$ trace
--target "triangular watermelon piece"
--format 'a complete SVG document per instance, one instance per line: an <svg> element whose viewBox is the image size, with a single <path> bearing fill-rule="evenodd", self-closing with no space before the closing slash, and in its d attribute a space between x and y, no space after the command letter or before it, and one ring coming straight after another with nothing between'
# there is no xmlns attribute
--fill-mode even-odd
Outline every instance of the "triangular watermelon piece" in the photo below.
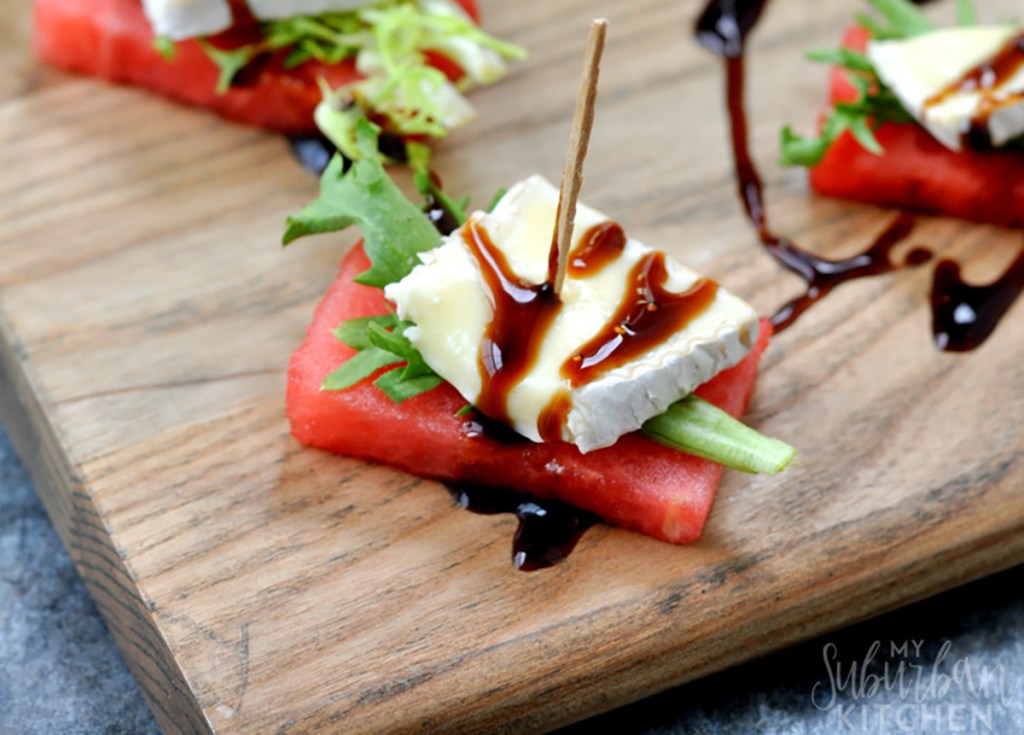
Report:
<svg viewBox="0 0 1024 735"><path fill-rule="evenodd" d="M919 125L886 123L874 132L885 152L881 157L864 149L848 131L836 139L819 164L811 170L810 185L820 194L878 205L944 215L1007 227L1024 226L1024 150L966 151L957 152L947 149ZM844 69L832 69L830 81L830 104L856 99L857 93ZM869 39L868 31L858 27L849 29L842 40L846 48L863 52Z"/></svg>
<svg viewBox="0 0 1024 735"><path fill-rule="evenodd" d="M469 418L456 415L467 403L448 383L400 404L393 403L368 379L343 391L320 391L323 378L355 353L333 336L332 330L347 319L385 313L389 311L381 290L353 283L353 278L370 266L359 245L346 256L337 277L317 309L303 345L293 354L288 375L287 411L293 433L301 442L340 454L381 462L425 478L509 487L538 497L559 499L596 513L608 522L672 542L689 542L698 538L710 510L723 470L722 466L663 447L638 434L624 436L614 446L586 454L565 443L502 442L486 435L474 437ZM760 340L749 356L698 390L698 394L737 417L744 412L752 392L760 357L771 331L770 324L763 320Z"/></svg>

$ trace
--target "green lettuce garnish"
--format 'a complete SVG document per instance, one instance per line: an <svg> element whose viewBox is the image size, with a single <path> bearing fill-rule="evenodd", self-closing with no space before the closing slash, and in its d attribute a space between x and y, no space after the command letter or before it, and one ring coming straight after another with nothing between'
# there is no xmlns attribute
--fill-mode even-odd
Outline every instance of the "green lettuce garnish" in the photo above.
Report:
<svg viewBox="0 0 1024 735"><path fill-rule="evenodd" d="M244 69L267 54L285 54L284 66L291 69L313 60L333 65L352 58L364 78L334 90L321 80L325 98L316 111L316 123L323 133L350 159L358 155L354 120L369 115L384 123L387 130L400 135L439 138L471 119L475 112L463 93L472 86L493 83L505 73L505 60L525 58L525 50L484 33L454 0L386 0L348 11L265 21L259 24L260 41L229 49L218 48L205 39L200 39L203 49L220 71L217 91L224 94ZM430 55L441 55L456 63L465 74L458 82L451 82L444 73L430 64ZM166 43L160 44L161 52L170 53Z"/></svg>
<svg viewBox="0 0 1024 735"><path fill-rule="evenodd" d="M811 50L806 56L811 60L843 68L849 72L848 78L858 92L855 101L836 104L830 112L817 136L800 136L788 126L781 130L781 165L814 167L819 162L836 139L848 130L865 150L880 156L885 153L874 132L881 124L915 122L895 95L881 80L875 68L866 55L849 49ZM857 23L877 39L904 39L930 32L934 27L926 15L909 0L866 0L878 15L860 13L855 16ZM963 26L976 23L976 14L971 0L956 0L957 21Z"/></svg>
<svg viewBox="0 0 1024 735"><path fill-rule="evenodd" d="M364 118L359 118L354 125L357 147L356 156L346 172L343 157L335 155L322 175L319 198L288 220L283 240L286 245L303 236L341 230L353 225L360 227L364 240L364 248L372 266L355 280L362 284L382 288L386 285L401 280L415 266L418 253L434 248L440 243L440 235L422 210L407 199L386 172L377 154L377 143L381 129Z"/></svg>

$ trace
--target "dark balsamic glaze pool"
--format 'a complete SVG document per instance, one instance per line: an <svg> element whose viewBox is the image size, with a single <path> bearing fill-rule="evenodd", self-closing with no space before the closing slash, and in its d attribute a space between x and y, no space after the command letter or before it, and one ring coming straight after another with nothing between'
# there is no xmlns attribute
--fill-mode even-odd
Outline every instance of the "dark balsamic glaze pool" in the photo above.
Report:
<svg viewBox="0 0 1024 735"><path fill-rule="evenodd" d="M519 492L500 487L470 483L445 483L446 488L460 507L475 513L487 515L506 513L516 514L518 526L513 539L512 556L513 567L521 571L532 571L550 567L565 560L585 532L601 520L597 515L560 501L538 499Z"/></svg>
<svg viewBox="0 0 1024 735"><path fill-rule="evenodd" d="M822 258L802 249L790 239L777 235L770 229L764 202L762 181L749 149L744 91L745 87L745 44L769 0L710 0L697 22L695 32L698 42L725 62L726 95L733 155L739 196L743 207L763 246L782 266L801 277L807 286L804 293L773 314L772 323L781 332L828 292L845 281L886 273L902 267L921 265L932 258L930 249L914 247L901 263L892 261L892 249L911 235L916 220L909 214L899 214L864 252L840 261ZM931 299L934 342L940 350L969 352L987 340L1024 288L1024 250L1000 277L986 285L970 285L961 280L959 264L943 259L935 269ZM1022 64L1022 41L1018 35L991 62L967 73L961 84L990 82L993 76L1001 78Z"/></svg>

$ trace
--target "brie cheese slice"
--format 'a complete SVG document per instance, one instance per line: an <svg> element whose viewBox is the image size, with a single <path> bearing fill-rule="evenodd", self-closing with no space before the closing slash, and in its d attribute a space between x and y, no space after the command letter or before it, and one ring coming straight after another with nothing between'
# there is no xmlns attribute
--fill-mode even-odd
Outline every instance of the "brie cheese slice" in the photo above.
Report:
<svg viewBox="0 0 1024 735"><path fill-rule="evenodd" d="M964 89L955 89L970 71L991 60L1021 31L1009 26L965 27L941 29L903 40L872 41L868 45L867 54L882 81L891 88L906 110L946 147L958 151L962 149L964 136L968 134L976 121L987 129L987 134L993 145L998 147L1024 133L1024 64L1020 64L1002 79L994 73L983 75L981 89L966 85Z"/></svg>
<svg viewBox="0 0 1024 735"><path fill-rule="evenodd" d="M143 0L143 8L156 35L167 37L173 40L182 40L199 36L217 34L229 28L233 21L231 9L228 0Z"/></svg>
<svg viewBox="0 0 1024 735"><path fill-rule="evenodd" d="M620 255L593 273L577 277L568 272L561 294L561 306L544 334L528 370L507 394L507 413L514 430L534 441L542 441L540 425L547 407L559 396L568 396L569 408L560 429L561 437L586 452L613 444L623 434L631 432L722 370L742 360L758 338L758 317L750 306L719 287L708 306L681 329L633 359L574 387L561 367L606 326L636 286L630 275L640 261L655 251L628 237ZM558 189L536 175L512 187L491 213L475 212L468 223L443 240L442 246L420 255L421 264L399 283L389 285L385 291L401 318L416 323L405 332L429 365L473 404L485 386L479 356L493 315L495 302L478 260L466 242L467 227L480 227L520 282L541 285L547 280L549 255L558 201ZM702 277L665 255L666 290L678 294L695 285ZM590 228L610 221L604 214L582 204L577 209L572 246L573 251Z"/></svg>

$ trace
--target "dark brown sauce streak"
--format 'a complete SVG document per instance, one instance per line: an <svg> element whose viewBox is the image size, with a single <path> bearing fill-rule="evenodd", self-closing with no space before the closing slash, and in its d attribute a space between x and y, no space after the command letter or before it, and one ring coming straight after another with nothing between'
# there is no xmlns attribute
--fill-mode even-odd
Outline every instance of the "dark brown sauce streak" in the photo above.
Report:
<svg viewBox="0 0 1024 735"><path fill-rule="evenodd" d="M894 263L890 255L894 247L909 236L915 224L915 218L904 214L897 217L864 252L850 258L835 260L819 257L801 248L791 240L777 235L769 227L764 201L762 180L749 150L746 109L744 102L745 75L744 52L746 37L754 28L768 0L711 0L697 22L696 33L699 42L714 54L724 59L726 68L726 86L733 156L739 194L745 211L766 250L784 267L802 278L806 285L805 293L789 302L773 315L772 324L779 332L794 323L799 316L838 285L858 278L886 273L902 267L924 263L932 257L930 251L916 247L902 263Z"/></svg>
<svg viewBox="0 0 1024 735"><path fill-rule="evenodd" d="M339 151L334 144L320 133L310 134L296 133L288 136L289 147L294 157L304 169L316 176L321 176L333 157ZM378 138L378 149L385 157L398 162L406 162L407 158L405 143L400 135L383 131ZM343 172L350 168L351 162L348 158L343 156Z"/></svg>
<svg viewBox="0 0 1024 735"><path fill-rule="evenodd" d="M946 259L939 262L936 268L931 295L933 322L933 333L936 345L942 350L960 352L973 350L982 344L993 332L1002 318L1024 289L1024 247L1002 276L990 283L982 286L971 285L962 280L959 263Z"/></svg>
<svg viewBox="0 0 1024 735"><path fill-rule="evenodd" d="M532 571L550 567L565 560L585 532L601 521L597 515L560 501L539 499L504 488L471 483L445 484L454 499L462 508L475 513L487 515L510 513L517 515L519 523L513 540L512 561L514 568L523 571Z"/></svg>
<svg viewBox="0 0 1024 735"><path fill-rule="evenodd" d="M478 262L485 282L493 298L493 315L487 327L480 352L479 366L482 384L476 406L482 413L495 420L509 423L508 396L536 360L543 336L562 306L549 283L537 285L520 281L508 265L502 253L491 242L487 233L474 219L466 223L463 235L467 246Z"/></svg>
<svg viewBox="0 0 1024 735"><path fill-rule="evenodd" d="M625 248L626 238L624 231L618 223L611 221L605 221L590 228L583 234L577 247L570 252L567 265L567 273L577 279L596 275L607 265L621 255Z"/></svg>
<svg viewBox="0 0 1024 735"><path fill-rule="evenodd" d="M465 437L471 439L487 438L500 443L513 445L531 441L507 425L491 419L485 416L474 409L469 412L462 426L462 431Z"/></svg>
<svg viewBox="0 0 1024 735"><path fill-rule="evenodd" d="M789 240L775 235L768 226L764 204L762 182L749 152L746 113L743 101L744 83L743 51L746 37L753 30L768 0L711 0L698 21L696 32L699 42L726 62L728 103L735 167L741 202L767 250L785 267L803 278L808 285L805 294L786 305L774 315L772 321L778 331L792 324L802 312L840 283L864 276L881 274L906 265L919 265L931 259L931 252L923 248L913 249L902 264L891 263L891 249L910 234L915 220L907 215L900 215L863 254L836 262L820 258L802 250ZM936 268L932 290L933 334L936 346L945 351L967 351L976 348L992 334L1001 319L1024 289L1024 256L1023 252L1001 276L988 285L972 286L960 279L959 264L944 259ZM977 126L972 126L973 135L978 135Z"/></svg>
<svg viewBox="0 0 1024 735"><path fill-rule="evenodd" d="M513 539L512 556L513 567L521 571L534 571L558 564L566 559L586 530L600 522L599 516L562 501L542 499L504 487L474 483L446 483L447 489L462 508L481 514L511 513L517 516L519 523ZM486 417L474 410L468 414L463 424L463 434L467 440L487 440L508 444L530 443L527 439L509 427Z"/></svg>
<svg viewBox="0 0 1024 735"><path fill-rule="evenodd" d="M548 442L562 441L562 428L565 424L572 407L572 403L569 394L565 391L559 391L542 411L538 419L538 431L543 441Z"/></svg>
<svg viewBox="0 0 1024 735"><path fill-rule="evenodd" d="M1009 39L995 55L970 69L957 80L924 102L926 107L938 104L957 93L977 91L983 95L978 111L971 120L968 129L962 137L964 146L979 150L991 150L994 146L990 135L988 123L991 116L996 110L1007 104L1013 104L1021 99L1021 95L1014 94L1003 100L996 99L991 92L1011 78L1024 64L1024 30Z"/></svg>
<svg viewBox="0 0 1024 735"><path fill-rule="evenodd" d="M626 296L606 325L571 358L562 365L561 373L574 387L590 381L598 373L613 369L624 364L668 339L671 335L683 329L708 309L716 297L718 285L710 279L700 278L686 291L679 293L668 291L665 287L668 277L663 253L655 252L646 255L634 265L627 281L633 286L627 290Z"/></svg>

